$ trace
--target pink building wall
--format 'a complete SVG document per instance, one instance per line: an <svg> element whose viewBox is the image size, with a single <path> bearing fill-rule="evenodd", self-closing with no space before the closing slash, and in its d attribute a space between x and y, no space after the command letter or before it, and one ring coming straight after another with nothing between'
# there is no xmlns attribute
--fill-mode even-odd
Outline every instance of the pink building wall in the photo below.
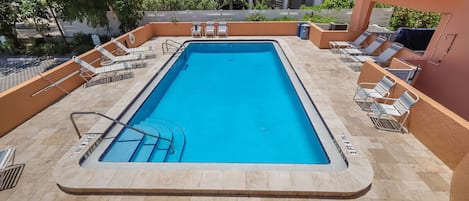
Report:
<svg viewBox="0 0 469 201"><path fill-rule="evenodd" d="M469 27L467 21L469 18L469 1L459 0L448 0L444 1L436 0L423 0L419 1L399 0L379 0L375 1L365 0L356 0L353 13L360 13L352 16L349 31L360 31L365 30L368 24L368 15L366 15L375 2L379 2L421 10L441 13L442 17L430 42L424 55L424 59L430 61L423 65L419 79L415 82L415 87L439 102L465 119L469 121L469 89L466 88L469 86L469 35Z"/></svg>

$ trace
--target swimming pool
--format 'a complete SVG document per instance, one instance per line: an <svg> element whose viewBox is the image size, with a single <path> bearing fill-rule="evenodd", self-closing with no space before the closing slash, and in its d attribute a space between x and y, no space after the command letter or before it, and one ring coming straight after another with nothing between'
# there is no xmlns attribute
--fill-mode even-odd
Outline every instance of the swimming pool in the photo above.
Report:
<svg viewBox="0 0 469 201"><path fill-rule="evenodd" d="M201 42L189 44L132 118L129 124L149 133L159 131L159 135L173 140L174 153L168 153L168 142L151 136L144 136L131 130L125 129L116 138L100 159L105 162L207 162L230 163L273 163L328 164L329 160L297 95L273 44L266 42L247 43L231 42L218 42L212 43Z"/></svg>
<svg viewBox="0 0 469 201"><path fill-rule="evenodd" d="M194 41L183 44L184 51L175 55L150 82L123 115L121 119L138 129L161 138L146 136L131 130L120 128L108 133L98 149L99 155L94 153L92 158L98 161L99 166L128 163L142 165L163 162L167 164L244 164L316 165L324 169L344 169L346 165L328 130L280 47L275 41Z"/></svg>
<svg viewBox="0 0 469 201"><path fill-rule="evenodd" d="M122 130L121 126L112 124L106 120L98 121L76 147L75 146L60 159L54 171L58 186L63 190L71 193L126 194L199 195L203 196L212 195L235 196L280 196L285 197L310 196L351 198L362 194L368 190L373 180L373 169L365 155L353 155L349 152L341 152L348 149L345 144L346 136L340 122L333 122L337 119L325 96L323 101L318 102L318 107L325 113L325 122L332 122L331 129L338 142L335 141L305 89L306 87L314 100L321 100L322 89L316 88L318 77L309 77L311 72L307 73L302 66L303 61L299 60L292 49L298 41L294 36L286 39L279 38L278 42L271 40L258 40L192 41L186 41L184 45L185 49L192 43L208 42L213 43L237 42L242 43L272 43L308 118L313 125L318 138L329 160L329 164L275 163L203 162L104 162L99 160ZM130 123L135 114L172 68L176 62L183 54L178 53L171 55L162 55L152 62L152 67L135 71L141 74L135 79L130 80L133 84L129 86L128 94L118 94L123 97L105 114L118 118L122 122ZM186 130L179 122L172 122L182 128ZM165 38L157 38L161 43ZM307 49L314 53L315 49ZM286 57L291 59L292 64Z"/></svg>

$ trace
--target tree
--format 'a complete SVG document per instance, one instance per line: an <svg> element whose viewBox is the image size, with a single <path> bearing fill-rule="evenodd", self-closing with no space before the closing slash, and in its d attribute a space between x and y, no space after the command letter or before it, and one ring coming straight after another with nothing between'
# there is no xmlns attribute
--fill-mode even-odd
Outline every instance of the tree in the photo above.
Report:
<svg viewBox="0 0 469 201"><path fill-rule="evenodd" d="M11 41L13 47L18 45L19 44L15 27L17 22L19 19L19 9L20 1L14 0L0 0L0 35L4 35L8 41Z"/></svg>
<svg viewBox="0 0 469 201"><path fill-rule="evenodd" d="M142 0L116 0L112 6L115 9L113 10L117 17L120 23L119 28L121 32L127 32L137 27L138 25L139 20L141 20L143 16L143 13L141 12L142 8Z"/></svg>
<svg viewBox="0 0 469 201"><path fill-rule="evenodd" d="M95 27L108 27L109 22L106 14L109 9L112 0L92 0L94 1L86 0L54 0L57 5L56 9L58 12L60 18L66 21L73 21L77 20L81 22L86 20L88 25Z"/></svg>
<svg viewBox="0 0 469 201"><path fill-rule="evenodd" d="M436 13L426 12L400 7L395 7L393 14L390 21L390 27L395 30L401 27L427 28L433 28L437 26L440 20L440 15Z"/></svg>
<svg viewBox="0 0 469 201"><path fill-rule="evenodd" d="M40 1L36 0L23 0L20 5L19 8L20 17L20 21L24 22L29 23L32 21L32 23L37 32L43 37L45 36L46 31L50 30L49 29L49 13L45 7Z"/></svg>
<svg viewBox="0 0 469 201"><path fill-rule="evenodd" d="M353 7L354 5L354 1L352 0L324 0L324 2L318 6L322 7L320 8L323 9L348 9Z"/></svg>
<svg viewBox="0 0 469 201"><path fill-rule="evenodd" d="M92 0L94 1L86 0L54 0L57 5L58 5L56 9L63 20L68 21L73 21L77 20L81 22L86 20L87 24L93 27L104 27L109 28L109 21L107 15L107 11L113 11L120 23L119 28L121 32L126 32L138 26L138 22L144 15L141 13L143 0Z"/></svg>

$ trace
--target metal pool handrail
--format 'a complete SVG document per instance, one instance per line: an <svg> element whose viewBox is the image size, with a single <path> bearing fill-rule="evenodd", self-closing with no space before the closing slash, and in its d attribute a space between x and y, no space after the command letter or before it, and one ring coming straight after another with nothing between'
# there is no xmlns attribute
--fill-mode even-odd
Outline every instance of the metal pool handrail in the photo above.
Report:
<svg viewBox="0 0 469 201"><path fill-rule="evenodd" d="M69 117L70 117L71 120L75 130L79 138L80 139L81 139L81 135L77 125L74 118L75 115L86 115L90 114L99 116L105 118L123 126L126 128L133 130L143 135L158 138L164 140L168 142L170 146L170 154L172 154L175 152L172 140L162 137L146 133L146 132L119 121L115 119L103 114L99 112L72 112Z"/></svg>
<svg viewBox="0 0 469 201"><path fill-rule="evenodd" d="M162 43L162 50L164 55L167 52L169 52L169 46L174 47L172 48L176 48L178 49L174 52L177 52L183 49L180 48L184 45L176 41L169 39L166 40L166 41ZM173 53L172 51L171 53Z"/></svg>

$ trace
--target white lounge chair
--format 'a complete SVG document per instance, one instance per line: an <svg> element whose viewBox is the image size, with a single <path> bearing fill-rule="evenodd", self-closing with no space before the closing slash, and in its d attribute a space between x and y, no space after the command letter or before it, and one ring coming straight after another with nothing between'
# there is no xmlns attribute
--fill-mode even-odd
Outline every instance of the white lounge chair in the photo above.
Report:
<svg viewBox="0 0 469 201"><path fill-rule="evenodd" d="M360 83L358 84L353 100L359 105L361 109L366 111L370 109L370 106L372 102L373 102L375 98L379 98L388 97L390 93L390 89L396 85L396 81L390 77L389 76L385 76L377 83L370 83L366 82Z"/></svg>
<svg viewBox="0 0 469 201"><path fill-rule="evenodd" d="M3 190L13 188L15 187L19 179L24 168L25 164L14 164L15 150L17 150L13 147L9 147L0 150L0 191Z"/></svg>
<svg viewBox="0 0 469 201"><path fill-rule="evenodd" d="M118 74L114 72L124 70L131 69L132 65L127 62L116 63L96 68L90 64L76 56L73 56L72 59L77 63L81 65L80 73L80 77L85 81L84 87L87 87L99 84L103 84L116 81L131 78L135 76L131 71L127 72ZM104 75L98 79L91 79L95 76L100 74Z"/></svg>
<svg viewBox="0 0 469 201"><path fill-rule="evenodd" d="M193 22L193 26L191 28L191 33L192 37L202 36L202 30L201 23L199 22Z"/></svg>
<svg viewBox="0 0 469 201"><path fill-rule="evenodd" d="M102 66L97 68L93 66L85 61L76 56L73 56L72 59L77 63L81 65L85 70L93 73L94 74L98 74L115 71L130 69L133 66L127 62L115 63L110 65Z"/></svg>
<svg viewBox="0 0 469 201"><path fill-rule="evenodd" d="M417 102L418 102L419 98L416 94L411 91L407 90L397 99L382 97L384 98L376 98L374 102L371 105L368 115L373 122L376 128L383 130L406 133L408 132L405 127L405 123L409 116L411 107ZM390 105L386 103L391 102Z"/></svg>
<svg viewBox="0 0 469 201"><path fill-rule="evenodd" d="M376 51L387 39L383 36L379 36L369 45L365 48L348 48L340 49L340 53L345 56L348 55L369 55Z"/></svg>
<svg viewBox="0 0 469 201"><path fill-rule="evenodd" d="M96 46L95 49L97 50L103 55L107 58L113 62L111 63L117 62L130 61L137 60L141 60L145 59L145 55L143 54L131 54L120 56L115 56L104 48L100 46Z"/></svg>
<svg viewBox="0 0 469 201"><path fill-rule="evenodd" d="M227 23L225 22L219 22L217 34L219 36L221 35L228 36L228 30Z"/></svg>
<svg viewBox="0 0 469 201"><path fill-rule="evenodd" d="M153 50L152 46L144 46L133 48L128 48L123 44L116 39L112 38L114 39L111 39L113 43L126 53L129 54L143 52L147 51L151 51Z"/></svg>
<svg viewBox="0 0 469 201"><path fill-rule="evenodd" d="M206 24L204 32L205 36L206 36L210 35L215 36L215 31L214 22L210 21L209 21L207 22L206 23Z"/></svg>
<svg viewBox="0 0 469 201"><path fill-rule="evenodd" d="M330 41L329 44L330 48L334 51L341 48L359 48L363 47L361 45L371 34L370 32L366 31L365 31L356 39L353 42L349 41Z"/></svg>
<svg viewBox="0 0 469 201"><path fill-rule="evenodd" d="M361 55L355 56L351 56L352 60L356 62L362 63L366 60L370 60L381 65L385 63L395 55L403 46L402 44L395 42L393 44L384 51L378 56L367 56Z"/></svg>
<svg viewBox="0 0 469 201"><path fill-rule="evenodd" d="M396 76L405 81L409 84L412 84L412 82L417 73L419 73L421 69L417 67L411 67L413 68L405 69L398 69L384 68Z"/></svg>

